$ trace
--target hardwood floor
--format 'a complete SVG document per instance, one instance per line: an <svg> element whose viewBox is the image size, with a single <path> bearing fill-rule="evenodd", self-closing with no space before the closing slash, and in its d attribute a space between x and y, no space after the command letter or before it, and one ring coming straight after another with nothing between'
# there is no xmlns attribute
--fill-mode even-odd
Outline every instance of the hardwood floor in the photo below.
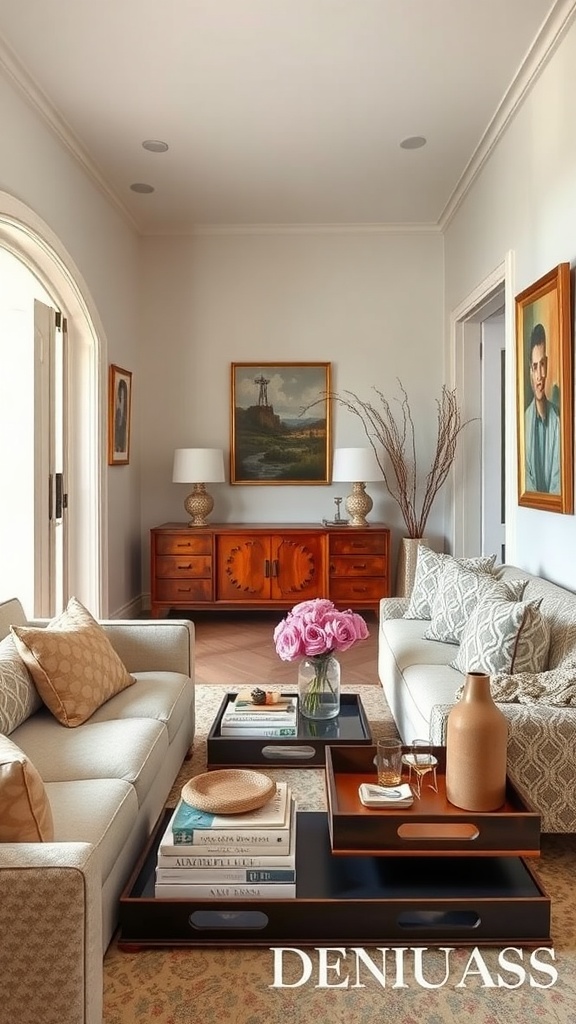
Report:
<svg viewBox="0 0 576 1024"><path fill-rule="evenodd" d="M274 649L273 630L283 614L276 612L196 612L189 615L195 626L196 683L242 685L267 683L273 686L295 685L297 674L296 662L282 662ZM359 643L339 655L342 671L342 685L345 690L347 684L379 684L377 672L377 619L374 613L367 612L364 616L370 632L368 639ZM173 617L184 617L178 613L173 613Z"/></svg>

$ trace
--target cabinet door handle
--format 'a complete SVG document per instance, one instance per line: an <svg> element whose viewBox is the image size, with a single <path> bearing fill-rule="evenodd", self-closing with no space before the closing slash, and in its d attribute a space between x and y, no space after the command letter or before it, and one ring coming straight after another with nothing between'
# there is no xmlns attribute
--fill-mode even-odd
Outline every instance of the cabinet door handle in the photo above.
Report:
<svg viewBox="0 0 576 1024"><path fill-rule="evenodd" d="M177 589L179 593L190 593L191 589L190 587L178 587Z"/></svg>
<svg viewBox="0 0 576 1024"><path fill-rule="evenodd" d="M272 562L272 570L271 574L272 576L273 577L277 578L279 574L279 560L275 558Z"/></svg>
<svg viewBox="0 0 576 1024"><path fill-rule="evenodd" d="M364 570L367 568L366 563L361 563L363 564L356 564L352 567L356 570Z"/></svg>
<svg viewBox="0 0 576 1024"><path fill-rule="evenodd" d="M179 565L176 567L180 570L189 570L192 568L191 563L189 563L185 565Z"/></svg>
<svg viewBox="0 0 576 1024"><path fill-rule="evenodd" d="M265 563L265 578L270 578L270 560L266 558Z"/></svg>
<svg viewBox="0 0 576 1024"><path fill-rule="evenodd" d="M190 545L191 546L189 542L178 542L176 546L180 548L190 549Z"/></svg>

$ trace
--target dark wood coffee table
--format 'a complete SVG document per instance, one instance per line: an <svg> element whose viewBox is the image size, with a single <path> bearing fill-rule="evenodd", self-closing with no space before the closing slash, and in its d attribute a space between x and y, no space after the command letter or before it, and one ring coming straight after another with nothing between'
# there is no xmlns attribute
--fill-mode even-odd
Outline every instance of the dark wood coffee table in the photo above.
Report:
<svg viewBox="0 0 576 1024"><path fill-rule="evenodd" d="M120 899L120 949L133 951L145 947L167 946L382 945L392 944L443 945L476 945L511 944L525 946L547 945L550 941L550 899L527 863L521 857L411 857L333 856L326 812L299 812L297 826L297 897L283 900L155 899L154 880L157 847L171 812L166 812L159 822Z"/></svg>
<svg viewBox="0 0 576 1024"><path fill-rule="evenodd" d="M372 745L326 747L327 772L305 773L320 808L322 781L327 780L328 809L297 812L296 895L295 899L155 899L154 884L157 849L170 812L163 814L120 898L120 947L124 949L168 945L201 946L238 945L251 946L345 944L487 945L491 944L544 945L550 942L550 900L535 873L520 853L539 854L539 818L524 806L515 790L509 788L505 810L480 822L480 845L453 835L439 840L438 829L442 824L478 823L478 817L446 808L445 791L414 808L400 812L358 812L352 791L358 787L355 773L374 775ZM407 822L429 832L408 840L397 834Z"/></svg>

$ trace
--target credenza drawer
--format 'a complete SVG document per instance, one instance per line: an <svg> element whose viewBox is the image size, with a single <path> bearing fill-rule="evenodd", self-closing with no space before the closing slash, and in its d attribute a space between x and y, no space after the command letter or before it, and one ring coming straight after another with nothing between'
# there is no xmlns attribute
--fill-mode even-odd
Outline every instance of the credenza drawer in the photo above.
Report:
<svg viewBox="0 0 576 1024"><path fill-rule="evenodd" d="M387 596L388 589L387 578L383 577L379 579L355 577L346 578L330 578L330 598L336 604L352 604L356 601L368 601L375 604L383 597Z"/></svg>
<svg viewBox="0 0 576 1024"><path fill-rule="evenodd" d="M350 528L350 532L336 535L329 535L329 551L331 556L337 554L352 555L360 553L373 554L386 554L387 548L387 536L381 532L372 534L367 533L355 534L354 528Z"/></svg>
<svg viewBox="0 0 576 1024"><path fill-rule="evenodd" d="M371 555L366 558L360 554L356 555L342 555L334 557L330 557L329 568L330 578L335 577L346 576L350 577L367 576L382 576L386 574L387 566L387 560L384 555L378 556Z"/></svg>
<svg viewBox="0 0 576 1024"><path fill-rule="evenodd" d="M185 606L190 602L208 602L212 600L212 581L208 579L180 580L173 579L169 580L157 580L155 587L155 601L159 603L167 603L176 606Z"/></svg>
<svg viewBox="0 0 576 1024"><path fill-rule="evenodd" d="M174 555L183 554L210 555L212 551L212 538L208 535L196 535L190 531L190 534L163 535L159 534L156 538L156 544L155 549L157 555Z"/></svg>
<svg viewBox="0 0 576 1024"><path fill-rule="evenodd" d="M212 560L211 555L181 554L183 555L161 555L156 557L155 565L157 578L212 578Z"/></svg>

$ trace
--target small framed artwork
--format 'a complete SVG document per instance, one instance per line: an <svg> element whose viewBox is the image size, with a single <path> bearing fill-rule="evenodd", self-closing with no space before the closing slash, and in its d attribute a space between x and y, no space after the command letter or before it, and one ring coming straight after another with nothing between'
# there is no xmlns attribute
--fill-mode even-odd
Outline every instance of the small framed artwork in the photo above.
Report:
<svg viewBox="0 0 576 1024"><path fill-rule="evenodd" d="M129 463L131 422L132 373L115 365L111 364L109 368L109 396L108 419L108 465L125 465Z"/></svg>
<svg viewBox="0 0 576 1024"><path fill-rule="evenodd" d="M330 426L330 363L285 363L233 363L231 369L231 483L253 485L301 485L327 484L329 480Z"/></svg>
<svg viewBox="0 0 576 1024"><path fill-rule="evenodd" d="M568 514L573 512L573 370L569 263L563 263L516 296L516 363L518 450L518 505L549 511Z"/></svg>

